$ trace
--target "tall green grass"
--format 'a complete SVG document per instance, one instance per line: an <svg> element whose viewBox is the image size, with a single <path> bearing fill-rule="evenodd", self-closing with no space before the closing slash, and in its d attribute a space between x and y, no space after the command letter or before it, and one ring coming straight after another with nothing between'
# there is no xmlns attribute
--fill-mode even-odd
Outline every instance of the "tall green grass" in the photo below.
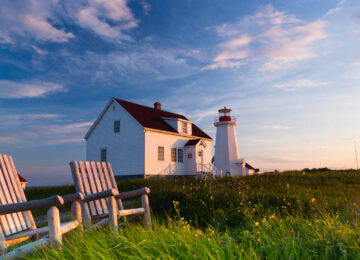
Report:
<svg viewBox="0 0 360 260"><path fill-rule="evenodd" d="M262 222L247 229L237 229L223 232L219 232L210 227L201 230L191 226L184 220L173 220L167 223L155 221L151 231L144 230L140 225L126 227L115 233L108 228L90 231L82 235L78 232L74 232L64 239L62 250L47 248L41 249L27 259L152 259L342 259L360 259L359 232L359 225L353 226L344 224L333 218L312 222L299 218L287 217L283 219L276 218Z"/></svg>
<svg viewBox="0 0 360 260"><path fill-rule="evenodd" d="M245 259L340 259L360 259L360 231L359 227L360 205L360 174L355 171L329 171L325 169L319 171L300 171L280 173L269 173L264 175L210 180L167 180L161 179L118 181L119 191L126 191L145 186L151 188L150 203L153 217L157 218L152 231L145 231L139 226L130 226L120 230L119 234L115 234L106 229L87 233L82 236L75 232L71 236L66 237L62 251L47 249L36 253L33 257L44 259L78 259L141 258L188 259L197 258L228 259L232 258ZM59 187L53 190L48 188L27 189L28 199L41 195L63 194L71 190L73 186L66 186L63 190Z"/></svg>

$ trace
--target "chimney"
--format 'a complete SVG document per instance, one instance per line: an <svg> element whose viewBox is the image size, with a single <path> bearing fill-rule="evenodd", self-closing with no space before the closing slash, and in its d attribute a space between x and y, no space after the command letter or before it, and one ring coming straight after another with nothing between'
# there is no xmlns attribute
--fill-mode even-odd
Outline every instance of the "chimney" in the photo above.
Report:
<svg viewBox="0 0 360 260"><path fill-rule="evenodd" d="M161 110L161 103L159 102L155 102L154 105L154 109Z"/></svg>

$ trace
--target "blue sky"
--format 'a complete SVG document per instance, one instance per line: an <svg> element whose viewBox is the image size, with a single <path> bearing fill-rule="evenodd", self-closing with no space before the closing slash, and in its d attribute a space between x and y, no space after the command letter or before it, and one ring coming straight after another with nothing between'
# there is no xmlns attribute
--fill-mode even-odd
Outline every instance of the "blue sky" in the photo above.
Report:
<svg viewBox="0 0 360 260"><path fill-rule="evenodd" d="M215 129L212 123L219 107L230 106L238 121L237 131L240 155L253 165L263 170L280 169L297 169L308 167L356 168L353 139L360 138L360 85L360 2L353 0L241 1L237 0L200 1L100 0L65 1L49 0L3 0L0 6L0 152L12 155L19 171L34 185L41 185L71 183L71 177L68 164L71 160L85 160L85 133L111 96L151 106L156 101L161 101L165 110L184 114L214 137Z"/></svg>

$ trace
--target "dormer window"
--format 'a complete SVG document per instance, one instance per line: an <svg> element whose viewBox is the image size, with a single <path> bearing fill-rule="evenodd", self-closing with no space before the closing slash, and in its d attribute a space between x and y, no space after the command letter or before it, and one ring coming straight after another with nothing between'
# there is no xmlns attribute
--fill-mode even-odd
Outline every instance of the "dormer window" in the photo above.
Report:
<svg viewBox="0 0 360 260"><path fill-rule="evenodd" d="M188 129L187 124L188 126L187 122L182 122L182 131L185 135L186 134L188 133Z"/></svg>

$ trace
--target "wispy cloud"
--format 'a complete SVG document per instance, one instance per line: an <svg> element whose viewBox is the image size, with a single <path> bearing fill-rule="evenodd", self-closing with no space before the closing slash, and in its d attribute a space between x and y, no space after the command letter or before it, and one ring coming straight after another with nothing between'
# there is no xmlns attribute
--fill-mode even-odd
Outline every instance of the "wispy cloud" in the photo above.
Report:
<svg viewBox="0 0 360 260"><path fill-rule="evenodd" d="M54 145L63 144L72 143L85 142L85 139L83 137L79 137L79 138L60 139L56 139L45 141L44 145L45 144L50 145Z"/></svg>
<svg viewBox="0 0 360 260"><path fill-rule="evenodd" d="M76 37L70 32L66 32L58 23L55 27L56 21L54 11L58 4L58 1L49 1L43 0L35 1L17 2L9 0L3 0L0 9L0 22L2 25L2 31L3 39L5 38L7 42L14 42L13 36L31 37L37 40L56 42L66 42L71 38Z"/></svg>
<svg viewBox="0 0 360 260"><path fill-rule="evenodd" d="M138 22L134 18L132 12L128 6L126 0L89 0L87 6L79 10L76 16L76 19L79 25L83 27L91 30L98 35L110 38L124 39L129 39L129 36L123 35L122 31L131 29L138 26Z"/></svg>
<svg viewBox="0 0 360 260"><path fill-rule="evenodd" d="M6 99L17 98L34 98L43 97L50 94L61 92L65 92L66 88L62 85L54 83L48 82L21 82L6 80L0 80L0 98Z"/></svg>
<svg viewBox="0 0 360 260"><path fill-rule="evenodd" d="M0 136L0 143L11 143L17 140L16 139L16 138L11 136Z"/></svg>
<svg viewBox="0 0 360 260"><path fill-rule="evenodd" d="M282 125L264 125L259 128L265 129L278 130L285 130L294 128L292 126Z"/></svg>
<svg viewBox="0 0 360 260"><path fill-rule="evenodd" d="M343 10L344 7L347 1L348 0L339 0L339 1L336 7L329 10L326 15L333 15Z"/></svg>
<svg viewBox="0 0 360 260"><path fill-rule="evenodd" d="M36 53L40 55L44 55L48 53L46 50L41 49L34 45L32 47Z"/></svg>
<svg viewBox="0 0 360 260"><path fill-rule="evenodd" d="M293 81L281 83L273 85L273 87L279 89L287 91L293 91L297 89L305 88L309 88L321 86L324 86L328 84L327 82L322 82L307 80L295 80L297 81Z"/></svg>
<svg viewBox="0 0 360 260"><path fill-rule="evenodd" d="M84 142L85 133L92 124L91 122L79 122L64 124L60 124L45 118L56 118L56 115L37 114L39 115L29 115L25 118L26 122L22 121L25 117L18 117L15 115L11 116L8 120L15 120L15 125L14 122L4 125L6 127L2 131L2 136L0 136L0 143L15 143L44 145L53 145ZM22 124L22 128L16 127L16 122ZM46 121L40 122L38 118L46 119Z"/></svg>
<svg viewBox="0 0 360 260"><path fill-rule="evenodd" d="M17 41L19 37L29 39L46 42L68 42L71 38L75 38L74 33L69 31L66 27L64 20L71 24L74 24L92 32L97 35L104 38L122 40L131 38L123 32L136 27L138 23L128 5L128 0L94 0L74 1L68 0L60 1L54 0L50 1L46 0L31 0L23 2L4 0L0 8L0 23L3 25L0 32L0 43L7 44L13 43ZM149 12L150 6L145 2L140 2L145 12ZM42 55L41 50L35 47L35 51Z"/></svg>
<svg viewBox="0 0 360 260"><path fill-rule="evenodd" d="M301 60L312 58L318 56L315 52L311 50L311 45L317 41L327 37L325 30L327 23L323 20L308 22L301 21L293 15L276 10L271 4L260 8L252 15L246 16L236 23L223 25L215 27L217 34L225 40L218 47L219 51L211 63L202 69L236 68L248 63L256 61L260 61L264 65L259 69L262 71L271 71L289 68Z"/></svg>
<svg viewBox="0 0 360 260"><path fill-rule="evenodd" d="M246 34L244 34L232 39L220 45L220 47L222 50L213 60L213 64L204 67L203 70L211 70L219 68L238 68L244 64L243 59L247 57L249 52L248 48L247 48L251 41L250 37Z"/></svg>

